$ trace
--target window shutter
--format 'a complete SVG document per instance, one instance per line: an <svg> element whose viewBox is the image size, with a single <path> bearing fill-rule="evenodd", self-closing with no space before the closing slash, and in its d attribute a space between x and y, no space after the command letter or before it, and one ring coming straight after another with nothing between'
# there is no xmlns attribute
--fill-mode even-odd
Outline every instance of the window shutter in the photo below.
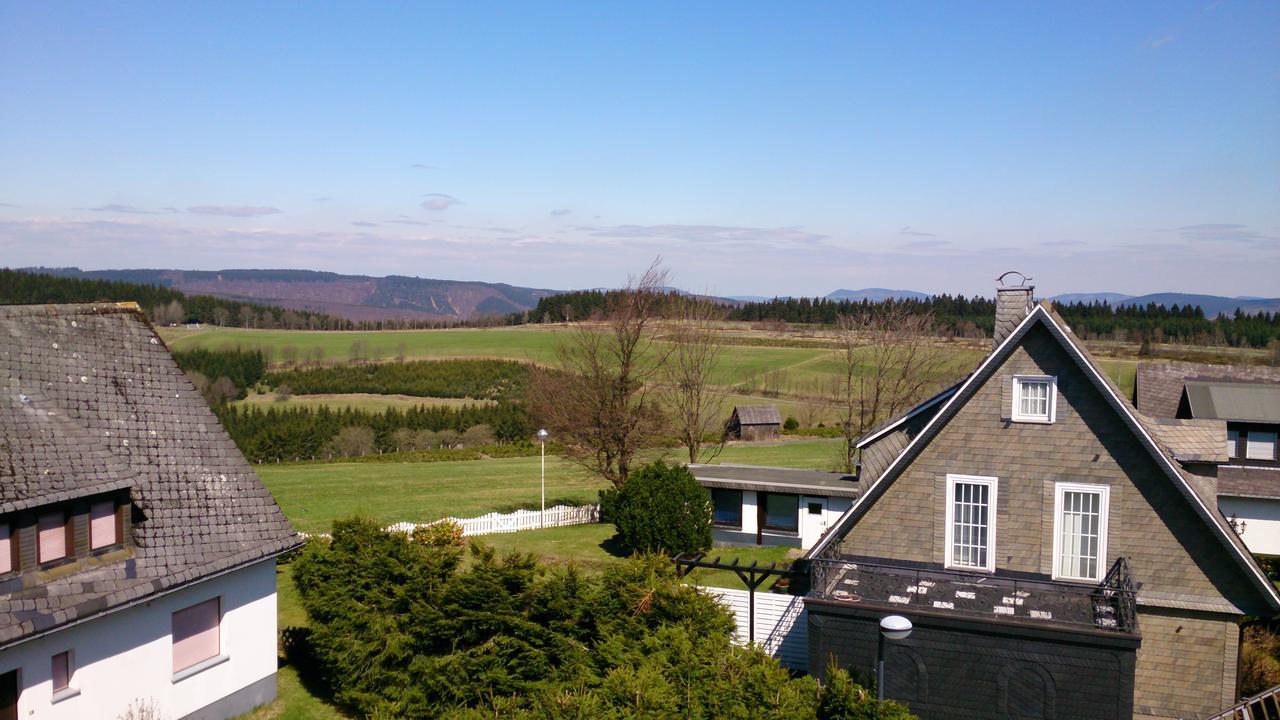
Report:
<svg viewBox="0 0 1280 720"><path fill-rule="evenodd" d="M214 598L209 600L176 612L172 616L173 662L173 671L177 672L192 666L204 660L215 657L220 653L220 598Z"/></svg>
<svg viewBox="0 0 1280 720"><path fill-rule="evenodd" d="M90 533L91 541L91 549L97 549L114 545L120 542L117 530L116 506L113 500L107 500L94 503L91 507Z"/></svg>
<svg viewBox="0 0 1280 720"><path fill-rule="evenodd" d="M63 511L42 514L38 520L38 537L39 563L46 563L66 557L68 534L66 516Z"/></svg>
<svg viewBox="0 0 1280 720"><path fill-rule="evenodd" d="M70 683L71 673L70 652L68 651L56 654L52 658L53 691L56 692L67 689Z"/></svg>
<svg viewBox="0 0 1280 720"><path fill-rule="evenodd" d="M10 572L14 569L13 562L13 551L11 533L11 528L7 523L0 526L0 573L6 573Z"/></svg>
<svg viewBox="0 0 1280 720"><path fill-rule="evenodd" d="M1015 394L1013 390L1013 386L1016 381L1011 375L1004 374L1000 376L1001 397L1000 404L1000 419L1003 421L1012 421L1012 414L1014 398Z"/></svg>

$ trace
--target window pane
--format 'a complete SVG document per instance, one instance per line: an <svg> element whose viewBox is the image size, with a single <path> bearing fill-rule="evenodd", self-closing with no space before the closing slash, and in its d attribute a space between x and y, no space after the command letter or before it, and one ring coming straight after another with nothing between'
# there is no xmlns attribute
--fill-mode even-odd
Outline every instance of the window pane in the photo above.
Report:
<svg viewBox="0 0 1280 720"><path fill-rule="evenodd" d="M1272 460L1276 459L1277 432L1247 431L1245 458L1249 459Z"/></svg>
<svg viewBox="0 0 1280 720"><path fill-rule="evenodd" d="M38 520L39 562L44 563L63 558L67 556L66 539L66 518L64 512L54 512L41 515Z"/></svg>
<svg viewBox="0 0 1280 720"><path fill-rule="evenodd" d="M766 526L772 529L777 529L789 531L798 531L798 521L799 497L795 495L770 493L766 497Z"/></svg>
<svg viewBox="0 0 1280 720"><path fill-rule="evenodd" d="M957 482L953 485L952 534L952 561L955 566L986 567L988 558L989 508L989 495L990 487L986 484Z"/></svg>
<svg viewBox="0 0 1280 720"><path fill-rule="evenodd" d="M95 503L91 506L90 532L91 540L91 550L118 544L116 518L116 507L114 501L108 500Z"/></svg>
<svg viewBox="0 0 1280 720"><path fill-rule="evenodd" d="M1101 493L1088 491L1062 491L1060 507L1058 575L1066 577L1096 579L1098 570L1101 520Z"/></svg>
<svg viewBox="0 0 1280 720"><path fill-rule="evenodd" d="M1019 382L1019 413L1024 416L1048 418L1049 392L1050 383L1046 381L1023 380Z"/></svg>
<svg viewBox="0 0 1280 720"><path fill-rule="evenodd" d="M1238 448L1239 430L1232 429L1228 429L1227 434L1227 441L1226 445L1227 451L1227 456L1230 458L1235 458L1239 457Z"/></svg>
<svg viewBox="0 0 1280 720"><path fill-rule="evenodd" d="M12 563L13 555L12 548L11 529L8 524L0 524L0 573L6 573L10 572L14 569Z"/></svg>
<svg viewBox="0 0 1280 720"><path fill-rule="evenodd" d="M220 617L220 603L218 597L176 612L172 614L173 670L176 672L218 655L220 651L219 621Z"/></svg>
<svg viewBox="0 0 1280 720"><path fill-rule="evenodd" d="M715 524L741 527L742 521L742 492L737 490L713 489L712 494L714 509L713 520Z"/></svg>
<svg viewBox="0 0 1280 720"><path fill-rule="evenodd" d="M70 659L69 652L63 652L52 656L52 663L53 691L56 692L63 690L69 687L71 674Z"/></svg>

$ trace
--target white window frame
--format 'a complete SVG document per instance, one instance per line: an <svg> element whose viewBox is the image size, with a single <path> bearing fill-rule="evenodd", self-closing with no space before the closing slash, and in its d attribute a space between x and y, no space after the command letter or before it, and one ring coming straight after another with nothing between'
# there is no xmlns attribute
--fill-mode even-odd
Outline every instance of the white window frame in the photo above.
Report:
<svg viewBox="0 0 1280 720"><path fill-rule="evenodd" d="M1063 482L1055 484L1053 528L1053 548L1051 576L1055 580L1100 583L1109 568L1107 549L1109 529L1109 505L1110 485ZM1077 577L1064 575L1059 572L1062 547L1061 526L1063 500L1065 492L1086 492L1100 495L1099 514L1099 534L1097 568L1097 577Z"/></svg>
<svg viewBox="0 0 1280 720"><path fill-rule="evenodd" d="M1050 424L1054 422L1056 417L1056 376L1038 375L1015 375L1013 378L1011 419L1016 422ZM1021 411L1021 402L1022 386L1024 382L1048 382L1047 409L1047 416L1031 415L1024 415Z"/></svg>
<svg viewBox="0 0 1280 720"><path fill-rule="evenodd" d="M956 474L947 474L945 516L945 566L950 569L971 572L995 572L998 496L998 478L989 476L979 476ZM989 489L988 494L987 562L985 566L959 565L955 564L953 555L955 487L957 483L986 485Z"/></svg>

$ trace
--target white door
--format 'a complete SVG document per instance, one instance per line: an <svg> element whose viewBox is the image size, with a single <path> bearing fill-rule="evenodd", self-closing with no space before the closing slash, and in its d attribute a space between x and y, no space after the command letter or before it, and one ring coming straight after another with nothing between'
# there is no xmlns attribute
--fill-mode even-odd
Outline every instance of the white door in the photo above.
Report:
<svg viewBox="0 0 1280 720"><path fill-rule="evenodd" d="M801 516L800 521L802 548L807 549L815 545L827 528L827 498L823 497L805 496L801 498L799 511Z"/></svg>

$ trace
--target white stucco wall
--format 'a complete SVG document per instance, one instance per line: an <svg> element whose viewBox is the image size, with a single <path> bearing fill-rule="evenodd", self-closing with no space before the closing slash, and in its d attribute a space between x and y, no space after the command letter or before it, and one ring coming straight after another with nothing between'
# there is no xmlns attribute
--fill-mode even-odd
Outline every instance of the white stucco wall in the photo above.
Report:
<svg viewBox="0 0 1280 720"><path fill-rule="evenodd" d="M1241 539L1252 553L1259 554L1280 556L1280 500L1272 499L1227 497L1219 496L1218 501L1219 509L1227 519L1235 515L1238 521L1244 523L1244 530L1241 534Z"/></svg>
<svg viewBox="0 0 1280 720"><path fill-rule="evenodd" d="M764 543L790 545L807 549L817 541L817 535L805 531L812 519L807 514L807 505L809 501L821 501L825 503L824 519L826 529L834 526L841 516L848 510L852 503L851 498L802 495L799 497L798 516L798 527L802 528L799 534L778 533L766 530L763 534ZM758 527L758 492L743 490L742 495L742 530L717 528L712 532L717 541L738 544L754 544Z"/></svg>
<svg viewBox="0 0 1280 720"><path fill-rule="evenodd" d="M119 717L138 699L149 700L170 720L180 718L275 673L277 660L275 561L269 560L17 646L0 652L0 673L20 668L19 719L60 720ZM174 683L172 668L171 613L214 597L222 598L221 651L229 660ZM75 668L69 687L80 690L80 695L53 703L51 656L71 649Z"/></svg>

